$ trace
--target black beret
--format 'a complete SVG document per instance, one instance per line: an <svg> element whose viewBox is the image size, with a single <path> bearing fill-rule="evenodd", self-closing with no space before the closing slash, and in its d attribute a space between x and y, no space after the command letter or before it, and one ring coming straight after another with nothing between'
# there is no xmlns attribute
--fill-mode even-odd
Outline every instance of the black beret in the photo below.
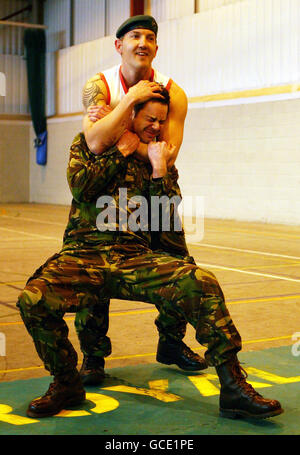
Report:
<svg viewBox="0 0 300 455"><path fill-rule="evenodd" d="M131 30L139 28L148 29L154 32L157 37L158 26L157 23L153 17L148 15L137 15L131 17L121 24L116 33L116 38L120 38L125 34Z"/></svg>

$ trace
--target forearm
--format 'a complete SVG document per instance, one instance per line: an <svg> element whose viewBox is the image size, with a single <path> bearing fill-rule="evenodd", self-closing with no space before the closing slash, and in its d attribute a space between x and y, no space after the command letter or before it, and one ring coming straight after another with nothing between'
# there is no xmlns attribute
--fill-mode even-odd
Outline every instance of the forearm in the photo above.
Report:
<svg viewBox="0 0 300 455"><path fill-rule="evenodd" d="M149 162L148 151L148 144L141 142L140 142L138 147L135 153L136 157L144 162L148 163Z"/></svg>
<svg viewBox="0 0 300 455"><path fill-rule="evenodd" d="M99 154L115 144L125 131L130 123L134 104L133 98L127 94L116 107L107 115L96 122L91 122L86 115L84 122L84 130L87 143L92 153Z"/></svg>
<svg viewBox="0 0 300 455"><path fill-rule="evenodd" d="M148 144L146 144L142 142L141 141L135 153L137 158L147 163L149 162L148 149ZM167 164L167 169L170 169L174 164L180 147L180 143L177 149L175 149L172 153L170 157L168 157Z"/></svg>
<svg viewBox="0 0 300 455"><path fill-rule="evenodd" d="M183 134L182 127L181 125L168 124L168 128L164 129L160 138L159 139L160 141L164 141L168 144L172 144L173 148L172 154L169 155L167 159L167 166L169 170L174 164L176 160L182 143L183 138Z"/></svg>

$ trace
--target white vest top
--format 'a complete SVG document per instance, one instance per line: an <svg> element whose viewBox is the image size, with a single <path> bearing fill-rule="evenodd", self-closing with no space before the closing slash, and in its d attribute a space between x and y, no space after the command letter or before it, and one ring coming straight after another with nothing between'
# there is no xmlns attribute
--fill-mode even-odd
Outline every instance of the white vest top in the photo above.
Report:
<svg viewBox="0 0 300 455"><path fill-rule="evenodd" d="M118 104L128 91L125 81L121 72L121 65L117 65L104 71L99 74L102 80L105 84L107 89L108 95L107 104L114 108ZM169 90L172 80L166 76L153 69L152 70L150 81L154 81L159 83L165 86Z"/></svg>

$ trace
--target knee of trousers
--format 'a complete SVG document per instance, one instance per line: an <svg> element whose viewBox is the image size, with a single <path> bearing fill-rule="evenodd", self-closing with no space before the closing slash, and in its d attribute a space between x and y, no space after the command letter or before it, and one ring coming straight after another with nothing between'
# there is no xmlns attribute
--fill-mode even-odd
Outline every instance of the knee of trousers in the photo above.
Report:
<svg viewBox="0 0 300 455"><path fill-rule="evenodd" d="M198 293L199 292L204 296L214 296L223 300L224 298L223 292L219 283L216 277L212 272L202 268L195 266L189 273L189 280L188 286L191 291L192 289Z"/></svg>
<svg viewBox="0 0 300 455"><path fill-rule="evenodd" d="M29 315L33 313L38 313L37 308L39 306L41 312L43 307L42 302L44 302L42 289L40 287L31 285L25 287L25 288L18 297L17 306L23 316Z"/></svg>

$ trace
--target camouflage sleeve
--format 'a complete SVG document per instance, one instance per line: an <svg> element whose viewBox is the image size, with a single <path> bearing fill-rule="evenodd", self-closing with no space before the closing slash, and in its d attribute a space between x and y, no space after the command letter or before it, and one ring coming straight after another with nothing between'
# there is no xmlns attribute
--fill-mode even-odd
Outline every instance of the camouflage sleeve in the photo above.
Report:
<svg viewBox="0 0 300 455"><path fill-rule="evenodd" d="M150 179L149 189L151 212L151 226L155 228L151 230L151 242L153 250L161 250L169 253L173 255L187 257L189 254L185 239L184 231L178 211L178 207L181 202L181 192L178 183L178 171L174 165L162 179ZM158 210L158 202L161 208L162 209Z"/></svg>
<svg viewBox="0 0 300 455"><path fill-rule="evenodd" d="M127 163L126 159L120 152L116 146L110 148L100 155L96 155L90 152L87 146L83 133L79 133L74 139L70 149L70 156L67 171L67 179L73 198L79 202L86 202L95 199L101 194L103 194L103 190L109 183L113 177L123 169L127 168Z"/></svg>

